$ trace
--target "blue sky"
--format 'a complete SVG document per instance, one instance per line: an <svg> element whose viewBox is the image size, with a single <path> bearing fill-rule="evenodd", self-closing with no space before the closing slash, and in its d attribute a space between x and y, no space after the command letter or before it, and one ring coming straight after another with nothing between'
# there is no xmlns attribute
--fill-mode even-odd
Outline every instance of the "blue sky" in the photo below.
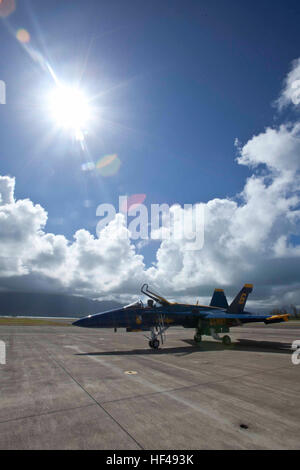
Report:
<svg viewBox="0 0 300 470"><path fill-rule="evenodd" d="M7 104L0 107L1 159L0 174L16 177L15 199L29 198L34 204L39 204L49 213L45 232L64 235L70 241L77 230L85 229L95 236L96 206L102 202L117 204L119 195L144 193L147 197L145 203L192 204L216 199L233 198L244 189L247 180L253 172L249 165L237 164L237 150L233 143L237 137L242 145L268 127L296 118L297 111L286 109L281 113L272 105L281 93L284 80L300 50L300 4L296 1L173 1L72 1L18 1L15 12L1 21L0 38L0 78L7 84ZM50 137L52 125L43 102L43 94L54 84L50 74L34 61L16 38L16 30L25 28L30 34L30 47L41 54L49 63L59 79L67 83L79 82L90 96L99 96L93 102L102 117L94 122L86 139L89 155L63 131ZM93 172L82 172L81 165L88 160L96 161L108 154L117 154L121 162L120 170L115 175L105 177ZM152 243L140 250L147 268L156 261L157 243ZM295 232L293 240L298 240Z"/></svg>

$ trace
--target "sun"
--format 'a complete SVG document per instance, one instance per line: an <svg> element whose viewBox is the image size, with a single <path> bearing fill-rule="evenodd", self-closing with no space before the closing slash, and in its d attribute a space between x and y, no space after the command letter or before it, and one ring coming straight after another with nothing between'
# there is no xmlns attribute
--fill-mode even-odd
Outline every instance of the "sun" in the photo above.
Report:
<svg viewBox="0 0 300 470"><path fill-rule="evenodd" d="M49 93L48 100L50 115L56 126L69 132L71 136L78 140L83 140L85 131L87 131L87 128L92 116L91 108L88 99L83 91L76 87L64 86L57 86Z"/></svg>

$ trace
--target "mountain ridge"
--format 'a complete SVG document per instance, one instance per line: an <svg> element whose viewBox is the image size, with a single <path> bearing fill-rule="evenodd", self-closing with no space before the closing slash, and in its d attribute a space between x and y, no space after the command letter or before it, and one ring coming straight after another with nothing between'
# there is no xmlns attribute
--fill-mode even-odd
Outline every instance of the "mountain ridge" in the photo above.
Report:
<svg viewBox="0 0 300 470"><path fill-rule="evenodd" d="M102 300L104 301L93 300L85 297L63 294L34 293L22 292L0 292L0 316L40 316L71 317L77 318L87 315L123 307L122 304L114 301Z"/></svg>

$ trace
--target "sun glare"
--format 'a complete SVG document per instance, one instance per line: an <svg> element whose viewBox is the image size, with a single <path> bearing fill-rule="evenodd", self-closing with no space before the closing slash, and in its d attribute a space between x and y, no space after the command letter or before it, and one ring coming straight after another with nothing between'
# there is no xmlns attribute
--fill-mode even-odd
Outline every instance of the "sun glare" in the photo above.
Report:
<svg viewBox="0 0 300 470"><path fill-rule="evenodd" d="M71 135L77 140L83 140L85 131L91 118L91 109L87 98L83 92L77 88L62 86L58 86L49 94L49 105L51 117L53 119L57 126L70 132Z"/></svg>

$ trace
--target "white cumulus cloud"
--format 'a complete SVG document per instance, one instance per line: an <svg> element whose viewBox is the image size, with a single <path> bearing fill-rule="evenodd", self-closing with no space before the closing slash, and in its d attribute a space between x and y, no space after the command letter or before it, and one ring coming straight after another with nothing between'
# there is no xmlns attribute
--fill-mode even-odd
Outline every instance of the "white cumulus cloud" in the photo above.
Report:
<svg viewBox="0 0 300 470"><path fill-rule="evenodd" d="M293 61L291 70L287 76L284 83L284 87L281 94L276 103L279 109L280 110L289 105L298 106L300 103L300 58Z"/></svg>

